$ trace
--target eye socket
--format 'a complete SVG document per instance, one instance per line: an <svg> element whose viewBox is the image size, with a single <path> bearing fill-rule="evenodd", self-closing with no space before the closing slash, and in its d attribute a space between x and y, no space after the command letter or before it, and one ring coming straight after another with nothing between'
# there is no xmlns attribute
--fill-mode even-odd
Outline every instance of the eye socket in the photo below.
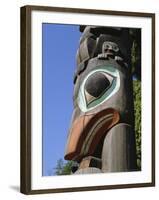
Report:
<svg viewBox="0 0 159 200"><path fill-rule="evenodd" d="M105 50L110 48L111 46L108 44L107 43L104 47Z"/></svg>
<svg viewBox="0 0 159 200"><path fill-rule="evenodd" d="M100 95L101 97L103 93L109 89L113 81L113 77L103 72L97 72L93 74L87 79L87 80L84 87L85 93L85 97L87 105L96 99L100 98Z"/></svg>
<svg viewBox="0 0 159 200"><path fill-rule="evenodd" d="M119 50L118 46L114 46L113 49L115 52L119 51Z"/></svg>

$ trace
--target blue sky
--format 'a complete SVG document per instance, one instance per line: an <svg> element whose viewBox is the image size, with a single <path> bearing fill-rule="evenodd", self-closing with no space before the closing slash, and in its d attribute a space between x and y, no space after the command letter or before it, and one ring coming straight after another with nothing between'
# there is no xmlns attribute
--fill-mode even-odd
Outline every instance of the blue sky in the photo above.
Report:
<svg viewBox="0 0 159 200"><path fill-rule="evenodd" d="M42 24L43 46L43 56L42 54L43 62L43 125L42 123L43 129L43 176L47 176L52 172L56 165L58 159L62 158L63 160L67 136L69 127L73 108L73 103L72 99L73 93L73 76L76 65L76 61L75 59L80 37L79 26L72 25L50 24Z"/></svg>

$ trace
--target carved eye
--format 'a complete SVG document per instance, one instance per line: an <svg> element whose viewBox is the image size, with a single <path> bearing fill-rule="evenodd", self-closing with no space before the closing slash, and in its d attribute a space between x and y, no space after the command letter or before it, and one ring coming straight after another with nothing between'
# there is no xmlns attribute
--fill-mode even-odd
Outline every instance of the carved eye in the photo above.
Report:
<svg viewBox="0 0 159 200"><path fill-rule="evenodd" d="M111 86L113 79L114 78L109 75L103 72L97 72L93 74L87 79L87 80L84 87L85 91L85 97L87 104L87 105L94 100L98 98L107 90L109 90L107 89Z"/></svg>
<svg viewBox="0 0 159 200"><path fill-rule="evenodd" d="M120 76L119 72L115 67L106 65L108 66L100 66L86 75L84 79L81 83L80 87L78 88L77 103L79 107L82 112L86 112L95 108L101 105L109 99L119 90L120 86Z"/></svg>
<svg viewBox="0 0 159 200"><path fill-rule="evenodd" d="M112 47L108 44L107 43L104 47L105 51L106 50L110 48Z"/></svg>
<svg viewBox="0 0 159 200"><path fill-rule="evenodd" d="M116 44L113 48L114 51L117 52L119 51L119 49L117 45Z"/></svg>

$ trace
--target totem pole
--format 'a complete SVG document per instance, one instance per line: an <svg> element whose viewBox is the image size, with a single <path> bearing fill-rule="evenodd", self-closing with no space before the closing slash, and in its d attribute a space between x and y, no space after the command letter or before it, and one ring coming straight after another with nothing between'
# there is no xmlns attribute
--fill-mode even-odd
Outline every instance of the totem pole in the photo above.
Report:
<svg viewBox="0 0 159 200"><path fill-rule="evenodd" d="M89 26L80 26L80 30L82 33L80 40L79 48L77 51L77 67L74 78L74 93L73 97L74 105L74 109L66 147L65 159L75 161L76 165L72 169L73 173L77 174L94 173L119 172L132 171L136 170L136 150L135 143L134 122L133 99L133 94L131 70L131 39L129 33L129 29L123 28Z"/></svg>

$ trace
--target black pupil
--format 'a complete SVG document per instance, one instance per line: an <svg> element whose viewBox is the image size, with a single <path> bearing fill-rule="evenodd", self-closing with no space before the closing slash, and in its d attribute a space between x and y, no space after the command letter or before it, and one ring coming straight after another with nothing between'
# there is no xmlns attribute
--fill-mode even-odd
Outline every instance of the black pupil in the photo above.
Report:
<svg viewBox="0 0 159 200"><path fill-rule="evenodd" d="M94 97L98 97L110 86L110 82L109 81L104 74L100 73L96 73L98 72L95 73L89 77L85 84L85 89L88 93Z"/></svg>

